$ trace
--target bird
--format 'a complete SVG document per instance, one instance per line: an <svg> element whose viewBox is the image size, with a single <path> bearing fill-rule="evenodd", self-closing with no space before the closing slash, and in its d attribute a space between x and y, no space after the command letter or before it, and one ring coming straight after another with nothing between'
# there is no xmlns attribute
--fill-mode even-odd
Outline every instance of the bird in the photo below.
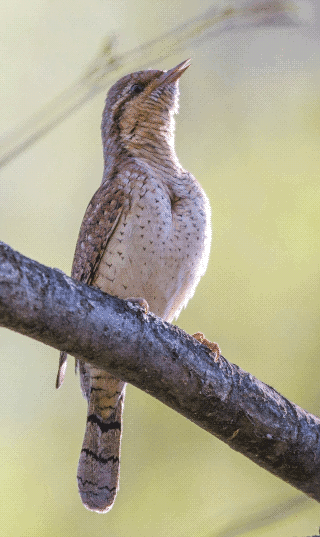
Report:
<svg viewBox="0 0 320 537"><path fill-rule="evenodd" d="M88 205L81 226L74 256L71 275L74 279L118 297L133 302L169 322L175 320L194 293L199 280L207 268L211 239L211 218L209 201L203 189L195 177L181 166L174 148L175 115L178 111L180 77L190 65L190 58L167 71L148 69L125 75L109 89L103 111L101 128L104 162L102 182ZM87 423L77 471L78 487L84 507L103 514L112 508L119 486L120 450L125 383L112 375L78 359L82 392L88 402ZM56 386L60 387L65 376L67 353L61 351ZM200 341L209 344L200 332L194 335ZM212 351L219 351L217 344L212 344Z"/></svg>

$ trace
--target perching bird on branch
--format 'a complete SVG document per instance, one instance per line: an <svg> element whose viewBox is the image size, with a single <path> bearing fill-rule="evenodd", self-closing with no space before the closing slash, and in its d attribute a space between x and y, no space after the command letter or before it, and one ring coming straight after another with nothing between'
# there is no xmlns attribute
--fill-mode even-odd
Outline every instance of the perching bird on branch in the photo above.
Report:
<svg viewBox="0 0 320 537"><path fill-rule="evenodd" d="M104 158L104 171L101 185L88 205L80 230L72 267L72 277L89 285L97 286L104 292L137 302L170 323L187 304L207 266L211 239L209 202L203 190L195 178L181 167L174 149L174 114L178 111L179 79L191 63L187 60L168 71L150 70L136 72L123 77L109 90L102 118L102 135ZM99 512L106 512L112 507L118 489L122 412L125 393L125 383L109 374L79 360L82 392L88 402L87 424L78 467L78 482L81 498L86 508ZM61 352L57 388L62 384L66 365L66 354ZM213 350L220 351L217 345Z"/></svg>

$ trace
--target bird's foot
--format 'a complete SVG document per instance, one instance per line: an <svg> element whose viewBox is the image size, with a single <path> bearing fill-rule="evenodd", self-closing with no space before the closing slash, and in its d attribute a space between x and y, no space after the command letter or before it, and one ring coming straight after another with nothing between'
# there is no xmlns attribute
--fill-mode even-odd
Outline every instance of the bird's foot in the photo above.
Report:
<svg viewBox="0 0 320 537"><path fill-rule="evenodd" d="M221 354L220 348L218 344L214 342L212 342L206 339L203 333L199 332L196 333L192 335L195 339L209 348L211 352L215 353L215 356L214 361L217 362Z"/></svg>
<svg viewBox="0 0 320 537"><path fill-rule="evenodd" d="M130 297L125 299L126 301L137 305L143 309L144 309L144 313L147 314L149 311L149 305L147 301L143 298L139 297Z"/></svg>

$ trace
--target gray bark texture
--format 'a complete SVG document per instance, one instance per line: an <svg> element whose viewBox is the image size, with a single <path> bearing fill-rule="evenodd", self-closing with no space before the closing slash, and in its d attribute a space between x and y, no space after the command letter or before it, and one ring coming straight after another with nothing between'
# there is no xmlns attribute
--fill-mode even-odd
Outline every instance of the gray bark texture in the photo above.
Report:
<svg viewBox="0 0 320 537"><path fill-rule="evenodd" d="M273 389L221 356L217 362L208 348L180 329L151 314L147 315L138 307L73 280L58 270L47 267L27 258L0 242L0 326L16 331L97 366L128 382L155 397L250 459L254 462L313 498L320 502L320 420L286 399Z"/></svg>

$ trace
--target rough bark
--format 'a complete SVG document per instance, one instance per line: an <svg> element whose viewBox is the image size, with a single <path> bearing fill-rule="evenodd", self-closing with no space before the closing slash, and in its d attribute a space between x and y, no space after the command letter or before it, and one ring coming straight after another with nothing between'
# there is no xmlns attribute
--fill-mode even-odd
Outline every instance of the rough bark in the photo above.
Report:
<svg viewBox="0 0 320 537"><path fill-rule="evenodd" d="M320 420L286 399L273 389L222 357L216 362L210 350L180 329L165 322L151 314L147 315L138 307L73 280L58 270L47 267L25 257L0 242L0 325L23 334L89 362L142 389L192 421L259 465L320 502Z"/></svg>

